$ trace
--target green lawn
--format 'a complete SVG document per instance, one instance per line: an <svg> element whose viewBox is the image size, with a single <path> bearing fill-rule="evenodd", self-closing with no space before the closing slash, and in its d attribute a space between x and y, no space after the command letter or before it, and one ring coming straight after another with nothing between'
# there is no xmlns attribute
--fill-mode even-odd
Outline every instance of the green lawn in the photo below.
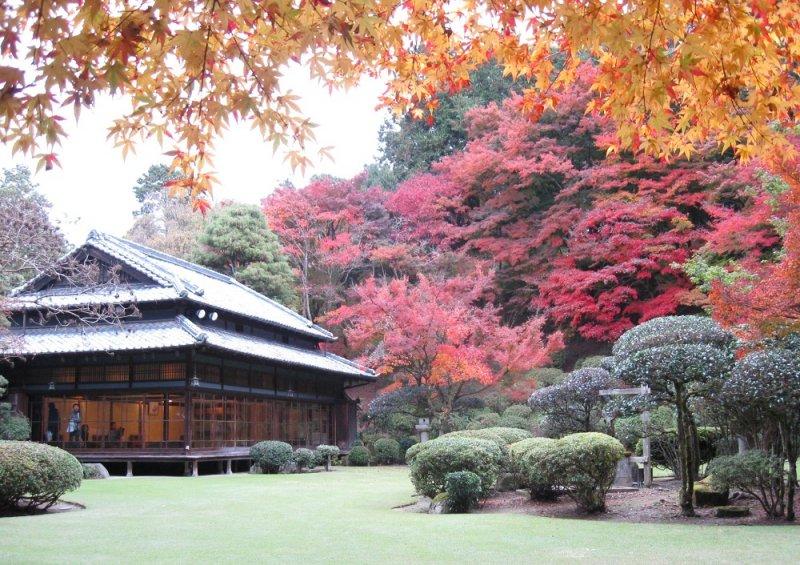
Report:
<svg viewBox="0 0 800 565"><path fill-rule="evenodd" d="M800 553L800 528L789 526L754 527L628 524L582 520L557 520L510 514L428 515L396 511L390 507L409 501L412 491L405 468L338 468L335 472L298 475L244 475L191 478L142 478L89 481L66 498L86 504L88 510L49 515L0 518L0 563L35 562L119 562L142 563L152 561L190 562L231 561L353 562L404 563L431 562L493 563L594 561L599 562L740 562L793 561Z"/></svg>

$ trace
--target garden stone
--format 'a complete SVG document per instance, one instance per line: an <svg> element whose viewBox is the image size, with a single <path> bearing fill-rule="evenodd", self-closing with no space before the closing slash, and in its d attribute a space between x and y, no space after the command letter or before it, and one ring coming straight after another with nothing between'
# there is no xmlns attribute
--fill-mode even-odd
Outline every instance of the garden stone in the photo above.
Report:
<svg viewBox="0 0 800 565"><path fill-rule="evenodd" d="M749 516L751 512L749 507L741 506L720 506L715 509L715 516L719 518L732 518L745 517Z"/></svg>
<svg viewBox="0 0 800 565"><path fill-rule="evenodd" d="M449 513L448 504L448 497L447 493L439 493L431 502L430 507L428 511L429 514L444 514Z"/></svg>

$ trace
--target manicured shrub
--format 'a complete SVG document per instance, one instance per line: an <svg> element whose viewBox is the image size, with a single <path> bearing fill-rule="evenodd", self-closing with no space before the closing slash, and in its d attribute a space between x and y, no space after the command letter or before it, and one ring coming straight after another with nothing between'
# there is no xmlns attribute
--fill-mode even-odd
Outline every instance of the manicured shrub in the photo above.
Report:
<svg viewBox="0 0 800 565"><path fill-rule="evenodd" d="M524 404L517 404L509 406L503 413L501 417L507 418L511 417L525 419L530 418L532 414L532 409Z"/></svg>
<svg viewBox="0 0 800 565"><path fill-rule="evenodd" d="M710 462L707 469L711 483L714 487L721 490L738 489L749 494L758 500L767 515L771 517L779 517L783 515L783 496L785 485L785 474L783 460L778 457L759 450L754 450L741 454L718 457Z"/></svg>
<svg viewBox="0 0 800 565"><path fill-rule="evenodd" d="M94 480L101 479L105 479L109 478L109 474L105 466L99 463L88 463L83 465L82 463L83 479Z"/></svg>
<svg viewBox="0 0 800 565"><path fill-rule="evenodd" d="M368 449L362 445L363 446L358 446L354 445L351 449L348 455L348 465L353 466L368 466L370 459L370 453Z"/></svg>
<svg viewBox="0 0 800 565"><path fill-rule="evenodd" d="M511 446L510 450L513 454L511 458L515 461L522 483L529 489L532 500L555 500L558 496L552 479L547 468L543 465L544 457L549 449L553 447L556 441L551 438L529 438Z"/></svg>
<svg viewBox="0 0 800 565"><path fill-rule="evenodd" d="M291 445L284 442L270 440L257 443L250 448L250 457L261 469L263 473L275 473L279 472L281 467L291 460L293 454Z"/></svg>
<svg viewBox="0 0 800 565"><path fill-rule="evenodd" d="M507 428L518 429L527 431L530 427L531 422L524 418L517 416L503 416L499 418L497 423L498 427Z"/></svg>
<svg viewBox="0 0 800 565"><path fill-rule="evenodd" d="M295 464L297 471L301 473L304 468L312 469L315 465L315 456L312 450L305 448L297 448L292 455L292 460Z"/></svg>
<svg viewBox="0 0 800 565"><path fill-rule="evenodd" d="M475 416L475 418L469 424L468 428L476 430L489 428L491 427L495 427L499 424L501 417L500 415L494 412L484 412Z"/></svg>
<svg viewBox="0 0 800 565"><path fill-rule="evenodd" d="M453 432L439 437L471 437L480 439L484 439L495 442L501 449L505 451L509 445L533 436L529 431L516 428L500 427L491 427L478 430L465 430Z"/></svg>
<svg viewBox="0 0 800 565"><path fill-rule="evenodd" d="M490 441L496 444L501 450L505 451L508 445L504 438L497 434L492 430L495 428L485 428L487 429L469 430L464 430L452 432L440 436L435 439L444 439L456 437L480 439Z"/></svg>
<svg viewBox="0 0 800 565"><path fill-rule="evenodd" d="M526 430L512 427L501 427L488 428L483 431L488 431L501 437L507 446L509 445L532 437L532 433Z"/></svg>
<svg viewBox="0 0 800 565"><path fill-rule="evenodd" d="M423 443L417 443L409 447L406 451L405 456L405 460L407 464L411 464L413 460L418 454L420 452L428 446L432 442L428 441Z"/></svg>
<svg viewBox="0 0 800 565"><path fill-rule="evenodd" d="M64 450L44 444L22 441L0 441L0 509L11 510L18 508L34 509L39 508L45 509L53 505L64 493L79 488L83 475L83 470L76 458Z"/></svg>
<svg viewBox="0 0 800 565"><path fill-rule="evenodd" d="M373 447L373 459L376 464L393 464L399 461L400 455L400 445L396 440L389 438L381 438L376 440Z"/></svg>
<svg viewBox="0 0 800 565"><path fill-rule="evenodd" d="M483 494L481 479L476 473L469 471L459 471L448 473L445 477L445 490L448 496L448 504L450 512L459 513L467 512L476 506Z"/></svg>
<svg viewBox="0 0 800 565"><path fill-rule="evenodd" d="M617 462L624 457L624 448L620 442L611 436L595 432L585 432L566 436L539 450L531 450L526 457L528 464L533 466L534 478L563 488L581 510L591 513L605 511L605 496L614 479Z"/></svg>
<svg viewBox="0 0 800 565"><path fill-rule="evenodd" d="M30 439L31 431L30 421L25 416L9 412L4 416L0 413L0 440L26 441Z"/></svg>
<svg viewBox="0 0 800 565"><path fill-rule="evenodd" d="M337 446L322 444L315 449L315 460L318 465L324 465L326 471L330 471L330 464L332 459L340 454L340 450Z"/></svg>
<svg viewBox="0 0 800 565"><path fill-rule="evenodd" d="M415 437L410 436L404 437L398 440L399 448L399 457L398 461L401 462L405 461L406 454L409 448L419 443Z"/></svg>
<svg viewBox="0 0 800 565"><path fill-rule="evenodd" d="M556 440L550 438L536 437L531 437L512 444L508 447L508 451L510 463L510 467L513 472L523 473L522 461L529 451L538 447L551 444Z"/></svg>
<svg viewBox="0 0 800 565"><path fill-rule="evenodd" d="M448 473L459 471L472 471L480 477L481 483L486 490L492 488L505 461L505 457L496 442L488 440L469 437L450 436L437 438L424 444L424 448L419 450L410 462L412 481L420 494L431 497L445 490L445 478Z"/></svg>

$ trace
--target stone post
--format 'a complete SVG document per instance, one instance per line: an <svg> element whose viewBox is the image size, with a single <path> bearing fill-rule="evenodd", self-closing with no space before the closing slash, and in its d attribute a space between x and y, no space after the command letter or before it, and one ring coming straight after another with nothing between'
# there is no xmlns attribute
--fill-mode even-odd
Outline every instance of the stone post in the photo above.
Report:
<svg viewBox="0 0 800 565"><path fill-rule="evenodd" d="M420 436L420 443L423 443L429 440L430 420L429 418L419 418L418 423L415 428L418 432Z"/></svg>

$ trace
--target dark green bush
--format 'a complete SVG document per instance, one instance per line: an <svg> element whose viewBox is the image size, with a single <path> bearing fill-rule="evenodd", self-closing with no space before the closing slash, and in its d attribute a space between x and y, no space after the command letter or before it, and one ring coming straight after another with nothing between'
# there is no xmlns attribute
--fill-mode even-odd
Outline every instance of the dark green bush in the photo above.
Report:
<svg viewBox="0 0 800 565"><path fill-rule="evenodd" d="M47 508L51 506L65 493L79 488L83 476L83 470L76 458L64 450L44 444L24 441L0 441L0 510Z"/></svg>
<svg viewBox="0 0 800 565"><path fill-rule="evenodd" d="M271 440L257 443L250 448L250 457L261 469L263 473L275 473L279 472L281 467L291 460L293 452L290 444L278 441Z"/></svg>
<svg viewBox="0 0 800 565"><path fill-rule="evenodd" d="M351 449L348 455L348 465L353 466L368 466L370 459L370 453L368 449L362 445L363 446L354 445Z"/></svg>
<svg viewBox="0 0 800 565"><path fill-rule="evenodd" d="M312 469L315 465L315 455L312 450L305 448L297 448L292 455L292 460L295 464L297 471L301 473L304 468Z"/></svg>
<svg viewBox="0 0 800 565"><path fill-rule="evenodd" d="M398 462L402 462L405 461L406 454L408 449L419 442L415 437L409 436L408 437L404 437L398 440L399 448L400 452Z"/></svg>
<svg viewBox="0 0 800 565"><path fill-rule="evenodd" d="M422 443L417 443L409 447L406 451L405 456L405 460L407 464L411 464L414 458L424 449L426 449L431 442L430 441Z"/></svg>
<svg viewBox="0 0 800 565"><path fill-rule="evenodd" d="M0 414L0 440L5 440L24 441L30 439L31 431L29 419L22 415L7 411L6 415Z"/></svg>
<svg viewBox="0 0 800 565"><path fill-rule="evenodd" d="M483 494L481 479L476 473L469 471L459 471L448 473L445 477L445 490L448 496L448 506L450 511L456 513L462 513L467 512L476 506Z"/></svg>
<svg viewBox="0 0 800 565"><path fill-rule="evenodd" d="M556 441L551 438L529 438L511 446L512 459L516 463L512 463L518 471L521 481L530 492L531 498L535 500L556 500L557 492L550 474L540 464L548 449L552 448Z"/></svg>
<svg viewBox="0 0 800 565"><path fill-rule="evenodd" d="M651 436L651 459L655 465L666 467L675 473L676 478L680 478L679 451L675 427L654 432ZM697 433L699 456L698 466L707 463L716 456L716 447L722 435L720 429L713 427L697 427ZM642 455L642 441L638 440L636 447L636 453Z"/></svg>
<svg viewBox="0 0 800 565"><path fill-rule="evenodd" d="M337 446L322 444L315 449L315 461L317 465L323 465L326 471L330 470L330 464L333 458L337 457L340 453L340 450Z"/></svg>
<svg viewBox="0 0 800 565"><path fill-rule="evenodd" d="M786 476L783 459L760 450L753 450L742 454L718 457L712 460L709 464L707 470L712 485L718 490L738 489L747 493L757 499L764 509L768 517L779 517L783 515L783 497Z"/></svg>
<svg viewBox="0 0 800 565"><path fill-rule="evenodd" d="M507 418L512 417L516 418L520 418L524 420L530 418L532 414L532 409L528 406L524 404L516 404L510 406L503 412L502 417Z"/></svg>
<svg viewBox="0 0 800 565"><path fill-rule="evenodd" d="M504 452L508 445L512 444L533 436L529 431L516 428L502 427L490 427L477 430L463 430L446 434L440 437L444 438L449 437L470 437L489 440L495 442Z"/></svg>
<svg viewBox="0 0 800 565"><path fill-rule="evenodd" d="M376 440L373 446L373 459L376 464L392 464L397 463L400 459L400 445L396 440L389 438L381 438Z"/></svg>
<svg viewBox="0 0 800 565"><path fill-rule="evenodd" d="M497 423L498 427L506 428L519 429L527 431L531 426L531 422L524 418L517 416L507 416L503 415L505 416L500 417Z"/></svg>
<svg viewBox="0 0 800 565"><path fill-rule="evenodd" d="M105 479L109 477L109 474L107 470L102 464L98 463L89 463L87 464L82 464L83 479L90 479L92 480Z"/></svg>
<svg viewBox="0 0 800 565"><path fill-rule="evenodd" d="M569 435L539 449L534 449L528 452L526 460L535 481L542 481L564 489L565 493L574 500L579 509L590 513L605 511L605 496L614 480L617 462L624 457L624 448L618 440L605 434L594 432L586 432Z"/></svg>
<svg viewBox="0 0 800 565"><path fill-rule="evenodd" d="M452 437L441 437L425 443L412 459L410 463L412 481L420 494L431 497L444 490L446 474L458 471L472 471L480 477L481 483L486 490L492 488L506 460L505 456L496 443L489 440L466 437L450 436Z"/></svg>

